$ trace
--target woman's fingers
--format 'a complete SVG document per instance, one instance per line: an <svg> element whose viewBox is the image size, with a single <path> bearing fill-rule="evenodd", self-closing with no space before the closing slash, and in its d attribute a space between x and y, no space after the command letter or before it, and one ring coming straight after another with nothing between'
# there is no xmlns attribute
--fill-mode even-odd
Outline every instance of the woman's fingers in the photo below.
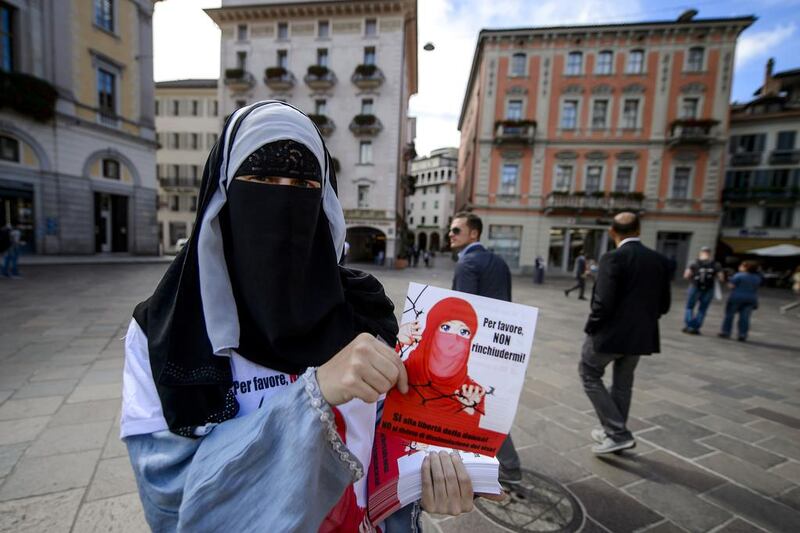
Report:
<svg viewBox="0 0 800 533"><path fill-rule="evenodd" d="M460 506L462 512L468 512L472 510L473 506L473 489L471 481L461 457L458 452L453 452L451 455L454 468L458 482L460 493Z"/></svg>
<svg viewBox="0 0 800 533"><path fill-rule="evenodd" d="M423 460L421 469L422 483L422 493L421 504L424 509L429 512L435 512L435 505L433 483L431 471L431 462L430 455L427 455Z"/></svg>
<svg viewBox="0 0 800 533"><path fill-rule="evenodd" d="M446 506L444 505L447 499L447 489L445 484L444 473L441 460L438 453L429 453L431 474L433 484L434 506L434 510L433 512L441 514L446 513Z"/></svg>
<svg viewBox="0 0 800 533"><path fill-rule="evenodd" d="M439 454L440 463L442 467L446 495L445 506L448 514L457 515L461 513L461 493L457 476L452 457L448 452L440 451Z"/></svg>

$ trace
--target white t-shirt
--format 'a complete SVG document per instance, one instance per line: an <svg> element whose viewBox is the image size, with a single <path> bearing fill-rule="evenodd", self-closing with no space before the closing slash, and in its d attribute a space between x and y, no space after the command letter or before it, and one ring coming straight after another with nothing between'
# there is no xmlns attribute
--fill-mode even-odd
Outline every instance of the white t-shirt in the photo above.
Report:
<svg viewBox="0 0 800 533"><path fill-rule="evenodd" d="M132 319L125 340L125 361L123 374L122 410L121 419L120 438L141 434L148 434L168 429L154 382L150 364L147 337L136 321ZM299 377L283 373L255 364L232 351L231 361L235 396L239 404L238 417L247 415L268 402L274 395L278 394ZM345 444L352 454L356 456L366 469L370 462L376 419L376 405L355 399L336 407L345 421ZM354 487L357 501L360 506L366 506L366 475L356 482Z"/></svg>

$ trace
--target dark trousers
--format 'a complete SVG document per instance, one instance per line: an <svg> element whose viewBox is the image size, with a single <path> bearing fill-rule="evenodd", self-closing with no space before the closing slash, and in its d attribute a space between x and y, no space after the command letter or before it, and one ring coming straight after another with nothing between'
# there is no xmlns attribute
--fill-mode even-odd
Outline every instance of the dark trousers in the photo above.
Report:
<svg viewBox="0 0 800 533"><path fill-rule="evenodd" d="M744 301L729 299L726 305L725 314L721 329L723 334L730 336L732 331L734 317L737 312L739 314L738 327L738 337L746 339L748 334L751 314L755 307L755 302L748 300Z"/></svg>
<svg viewBox="0 0 800 533"><path fill-rule="evenodd" d="M592 338L587 336L582 349L581 360L579 367L579 373L586 393L592 403L601 424L607 435L615 441L619 442L632 439L633 435L626 427L631 401L634 372L640 357L636 355L612 354L598 353L594 351ZM613 362L613 380L611 386L608 390L602 380L606 367Z"/></svg>
<svg viewBox="0 0 800 533"><path fill-rule="evenodd" d="M519 456L514 446L511 435L509 434L499 449L496 456L503 470L511 472L519 470L521 465Z"/></svg>
<svg viewBox="0 0 800 533"><path fill-rule="evenodd" d="M585 278L581 277L581 278L576 279L576 285L566 291L567 294L571 293L574 290L579 289L579 299L584 297L585 284L586 284Z"/></svg>

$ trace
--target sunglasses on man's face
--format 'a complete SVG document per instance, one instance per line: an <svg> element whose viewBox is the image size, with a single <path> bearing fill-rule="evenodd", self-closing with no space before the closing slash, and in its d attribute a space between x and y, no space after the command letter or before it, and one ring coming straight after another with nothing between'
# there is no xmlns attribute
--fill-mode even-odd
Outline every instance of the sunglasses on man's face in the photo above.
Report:
<svg viewBox="0 0 800 533"><path fill-rule="evenodd" d="M452 227L451 229L450 227L449 233L453 234L454 235L459 235L461 231L461 229L457 227Z"/></svg>

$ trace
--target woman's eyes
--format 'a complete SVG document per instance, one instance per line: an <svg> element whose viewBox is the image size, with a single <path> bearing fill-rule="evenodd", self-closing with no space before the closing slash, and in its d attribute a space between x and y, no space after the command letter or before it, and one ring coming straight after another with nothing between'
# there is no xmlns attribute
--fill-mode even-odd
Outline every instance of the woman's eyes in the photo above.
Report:
<svg viewBox="0 0 800 533"><path fill-rule="evenodd" d="M303 188L317 188L310 181L302 179L293 179L291 183L291 185L296 187Z"/></svg>
<svg viewBox="0 0 800 533"><path fill-rule="evenodd" d="M457 331L458 335L469 338L468 337L470 336L471 332L468 328L462 328ZM443 324L440 326L440 330L444 332L450 332L452 328L452 326L448 324Z"/></svg>
<svg viewBox="0 0 800 533"><path fill-rule="evenodd" d="M463 328L459 330L459 335L460 335L464 337L469 337L470 335L470 330L465 328Z"/></svg>
<svg viewBox="0 0 800 533"><path fill-rule="evenodd" d="M440 330L446 332L450 331L451 327L449 324L443 324L440 326Z"/></svg>

